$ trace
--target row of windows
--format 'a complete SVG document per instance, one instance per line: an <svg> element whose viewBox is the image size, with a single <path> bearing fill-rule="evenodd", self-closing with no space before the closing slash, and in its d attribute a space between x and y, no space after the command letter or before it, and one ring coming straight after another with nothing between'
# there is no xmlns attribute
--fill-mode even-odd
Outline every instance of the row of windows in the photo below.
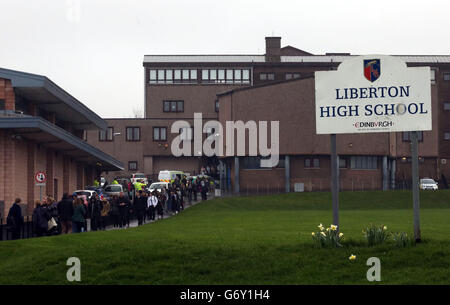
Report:
<svg viewBox="0 0 450 305"><path fill-rule="evenodd" d="M197 69L163 69L153 70L153 69L149 71L149 80L150 84L162 84L185 83L197 83Z"/></svg>
<svg viewBox="0 0 450 305"><path fill-rule="evenodd" d="M169 101L165 100L167 101L163 101L163 112L184 112L184 101L177 100L173 100Z"/></svg>
<svg viewBox="0 0 450 305"><path fill-rule="evenodd" d="M250 84L250 69L201 69L201 83L214 84ZM149 84L166 84L189 83L198 83L198 76L197 69L149 69Z"/></svg>
<svg viewBox="0 0 450 305"><path fill-rule="evenodd" d="M355 170L360 169L378 169L378 156L349 156L350 162L350 168ZM265 169L260 166L261 157L244 157L242 165L244 169ZM304 158L304 168L309 169L320 169L320 159L317 157ZM339 168L347 168L347 158L339 157ZM284 156L280 156L280 160L277 168L285 168L285 160Z"/></svg>
<svg viewBox="0 0 450 305"><path fill-rule="evenodd" d="M109 127L105 130L107 131L100 130L99 133L99 141L103 142L106 141L114 141L114 137L120 135L120 133L114 133L114 127ZM140 127L126 127L126 141L140 141Z"/></svg>
<svg viewBox="0 0 450 305"><path fill-rule="evenodd" d="M259 79L264 81L267 80L275 80L275 73L271 73L263 72L259 74ZM288 80L300 78L300 73L294 73L288 72L290 73L285 73L285 79Z"/></svg>

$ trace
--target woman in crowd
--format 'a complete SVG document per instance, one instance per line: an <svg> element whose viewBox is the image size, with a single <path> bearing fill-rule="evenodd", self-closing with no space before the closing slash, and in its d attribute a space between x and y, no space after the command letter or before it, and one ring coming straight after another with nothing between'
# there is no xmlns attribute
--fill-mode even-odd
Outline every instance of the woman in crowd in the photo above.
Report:
<svg viewBox="0 0 450 305"><path fill-rule="evenodd" d="M35 203L35 208L33 212L32 218L33 230L35 233L37 237L45 236L47 234L48 228L48 222L51 218L50 214L47 209L46 206L41 203L38 199Z"/></svg>
<svg viewBox="0 0 450 305"><path fill-rule="evenodd" d="M119 200L117 195L113 195L111 202L111 208L112 214L111 212L113 219L113 223L114 227L119 227L120 217L119 204Z"/></svg>
<svg viewBox="0 0 450 305"><path fill-rule="evenodd" d="M86 208L81 198L76 198L74 201L74 210L72 218L73 233L80 233L84 227L85 223Z"/></svg>
<svg viewBox="0 0 450 305"><path fill-rule="evenodd" d="M110 204L105 197L103 200L102 198L103 207L101 212L100 225L100 229L104 230L106 229L106 225L107 219L110 213L111 208Z"/></svg>

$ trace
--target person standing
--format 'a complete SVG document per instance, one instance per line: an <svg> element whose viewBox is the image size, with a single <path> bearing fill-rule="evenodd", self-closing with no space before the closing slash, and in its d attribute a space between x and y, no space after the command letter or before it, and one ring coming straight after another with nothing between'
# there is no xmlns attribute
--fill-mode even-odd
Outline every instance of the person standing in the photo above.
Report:
<svg viewBox="0 0 450 305"><path fill-rule="evenodd" d="M188 202L190 206L192 203L192 195L193 191L192 184L192 180L190 180L189 182L188 180L187 188L187 192Z"/></svg>
<svg viewBox="0 0 450 305"><path fill-rule="evenodd" d="M96 231L100 226L101 218L101 214L103 207L101 202L97 193L95 193L95 195L91 197L90 201L90 205L91 225L91 230Z"/></svg>
<svg viewBox="0 0 450 305"><path fill-rule="evenodd" d="M41 204L41 201L37 200L35 203L35 209L34 209L32 217L33 229L37 237L45 236L48 230L48 221L49 221L51 217L46 207Z"/></svg>
<svg viewBox="0 0 450 305"><path fill-rule="evenodd" d="M124 196L124 192L120 192L118 200L119 206L119 211L120 219L119 224L120 228L121 228L127 225L129 226L129 218L130 202L128 198Z"/></svg>
<svg viewBox="0 0 450 305"><path fill-rule="evenodd" d="M78 233L82 232L85 222L86 209L84 203L83 203L81 198L77 198L74 200L73 213L72 219L73 227L73 233Z"/></svg>
<svg viewBox="0 0 450 305"><path fill-rule="evenodd" d="M158 198L156 197L155 190L148 198L147 204L149 211L149 216L150 220L155 220L155 217L156 207L158 203Z"/></svg>
<svg viewBox="0 0 450 305"><path fill-rule="evenodd" d="M157 207L156 207L158 215L158 219L163 219L164 212L164 208L166 200L165 195L162 193L159 194L159 195Z"/></svg>
<svg viewBox="0 0 450 305"><path fill-rule="evenodd" d="M12 235L12 239L15 240L20 238L21 226L22 228L23 222L22 212L19 205L21 201L21 199L20 198L16 198L13 204L9 210L9 212L7 218L7 225L8 231L10 231Z"/></svg>
<svg viewBox="0 0 450 305"><path fill-rule="evenodd" d="M143 224L143 220L145 217L145 211L146 205L145 198L143 195L142 189L141 191L139 191L133 201L133 206L138 222L138 226L142 225Z"/></svg>
<svg viewBox="0 0 450 305"><path fill-rule="evenodd" d="M110 212L110 204L106 198L102 199L102 206L100 222L100 228L101 230L105 230L106 228L107 219Z"/></svg>
<svg viewBox="0 0 450 305"><path fill-rule="evenodd" d="M113 195L111 203L112 214L114 227L119 227L120 223L120 212L119 203L119 199L117 195Z"/></svg>
<svg viewBox="0 0 450 305"><path fill-rule="evenodd" d="M62 234L66 234L71 233L72 229L73 204L73 200L69 197L68 193L64 193L62 199L57 205L58 214L61 226L61 232Z"/></svg>

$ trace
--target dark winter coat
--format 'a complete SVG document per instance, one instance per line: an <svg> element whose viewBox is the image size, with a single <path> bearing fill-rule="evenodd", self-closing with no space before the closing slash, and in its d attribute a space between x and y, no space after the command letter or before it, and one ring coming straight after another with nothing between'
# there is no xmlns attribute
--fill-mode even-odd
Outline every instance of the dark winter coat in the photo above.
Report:
<svg viewBox="0 0 450 305"><path fill-rule="evenodd" d="M48 208L38 205L33 212L32 219L33 227L34 231L41 231L39 230L47 231L48 227L48 222L51 218L50 214L47 209Z"/></svg>
<svg viewBox="0 0 450 305"><path fill-rule="evenodd" d="M11 207L8 214L7 219L7 225L9 230L12 231L18 230L23 223L23 221L22 212L20 206L16 203L14 203Z"/></svg>
<svg viewBox="0 0 450 305"><path fill-rule="evenodd" d="M72 200L68 198L65 198L59 202L57 207L60 220L63 221L71 221L72 219L73 213L74 213Z"/></svg>

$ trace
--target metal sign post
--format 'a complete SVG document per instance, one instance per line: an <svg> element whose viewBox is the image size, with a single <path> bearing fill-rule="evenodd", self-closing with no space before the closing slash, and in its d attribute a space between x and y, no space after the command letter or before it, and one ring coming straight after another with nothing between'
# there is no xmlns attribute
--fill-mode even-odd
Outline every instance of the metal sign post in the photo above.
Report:
<svg viewBox="0 0 450 305"><path fill-rule="evenodd" d="M420 221L420 212L419 189L419 177L418 154L418 138L417 131L411 131L411 152L412 160L411 158L412 164L412 187L413 203L413 207L414 237L416 242L421 242Z"/></svg>
<svg viewBox="0 0 450 305"><path fill-rule="evenodd" d="M332 197L333 219L333 224L336 225L338 230L340 229L339 224L339 177L338 172L339 168L337 152L336 143L336 134L330 134L331 146L331 185Z"/></svg>

